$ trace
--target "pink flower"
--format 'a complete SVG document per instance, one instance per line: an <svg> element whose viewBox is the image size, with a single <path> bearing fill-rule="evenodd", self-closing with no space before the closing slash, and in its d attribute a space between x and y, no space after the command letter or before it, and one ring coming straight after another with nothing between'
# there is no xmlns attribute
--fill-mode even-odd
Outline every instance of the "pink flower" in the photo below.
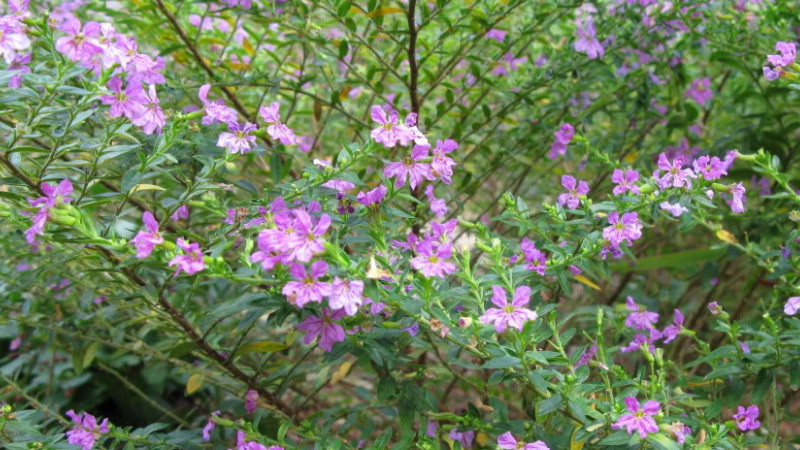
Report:
<svg viewBox="0 0 800 450"><path fill-rule="evenodd" d="M744 431L760 429L760 423L758 420L759 412L759 408L753 405L748 407L738 406L737 409L737 414L733 415L733 419L735 419L740 430Z"/></svg>
<svg viewBox="0 0 800 450"><path fill-rule="evenodd" d="M414 132L404 125L398 123L399 117L398 111L392 111L388 117L383 107L379 105L374 105L371 110L371 116L372 120L381 126L371 131L371 137L377 142L388 148L392 148L399 143L403 146L407 146L417 138Z"/></svg>
<svg viewBox="0 0 800 450"><path fill-rule="evenodd" d="M163 243L163 238L159 232L159 225L150 211L144 211L142 219L147 231L139 231L131 242L135 247L137 251L137 258L140 259L147 258L152 252L155 246Z"/></svg>
<svg viewBox="0 0 800 450"><path fill-rule="evenodd" d="M104 434L109 433L109 428L108 419L104 419L98 427L96 418L90 414L85 412L78 416L72 409L65 413L69 417L76 423L72 430L66 432L67 439L69 444L80 446L84 450L91 450L98 439Z"/></svg>
<svg viewBox="0 0 800 450"><path fill-rule="evenodd" d="M604 48L600 43L596 36L596 29L592 18L588 16L584 18L579 18L576 22L576 34L578 38L573 45L574 49L579 52L585 53L589 59L596 59L604 55Z"/></svg>
<svg viewBox="0 0 800 450"><path fill-rule="evenodd" d="M506 432L498 437L497 443L499 448L505 450L549 450L549 448L543 441L537 441L532 443L518 442L513 436L511 432Z"/></svg>
<svg viewBox="0 0 800 450"><path fill-rule="evenodd" d="M658 185L661 189L666 189L670 187L691 187L691 179L697 176L689 169L682 169L683 159L679 157L670 162L665 153L660 153L658 161L658 170L654 171L653 178L657 181ZM665 173L661 175L662 169Z"/></svg>
<svg viewBox="0 0 800 450"><path fill-rule="evenodd" d="M183 250L184 254L176 254L168 265L170 266L177 265L175 275L177 276L182 271L189 275L197 273L205 269L205 262L199 244L195 243L190 243L181 238L177 238L177 245Z"/></svg>
<svg viewBox="0 0 800 450"><path fill-rule="evenodd" d="M525 322L537 320L538 316L534 311L526 308L530 302L531 289L526 286L520 286L516 288L511 305L507 302L507 292L501 287L496 285L492 287L493 292L492 303L499 308L488 308L480 318L480 322L486 324L493 323L498 333L505 333L508 327L514 328L522 332Z"/></svg>
<svg viewBox="0 0 800 450"><path fill-rule="evenodd" d="M435 277L444 278L449 274L455 272L456 266L448 260L452 255L452 244L444 244L436 246L430 239L419 242L416 246L417 255L410 261L410 265L415 269L419 271L426 277Z"/></svg>
<svg viewBox="0 0 800 450"><path fill-rule="evenodd" d="M283 295L285 295L290 303L301 308L310 302L321 303L322 299L331 294L331 287L329 283L317 280L326 274L329 265L323 261L317 261L310 265L310 271L306 273L306 268L301 264L293 264L290 269L290 272L295 279L286 283L282 290Z"/></svg>
<svg viewBox="0 0 800 450"><path fill-rule="evenodd" d="M696 101L701 107L705 107L709 100L713 99L713 92L710 88L710 78L700 78L693 81L690 87L686 92L686 95Z"/></svg>
<svg viewBox="0 0 800 450"><path fill-rule="evenodd" d="M228 132L221 132L218 138L217 146L222 147L227 149L229 153L237 153L244 154L249 152L251 148L256 142L256 136L250 134L257 130L256 124L248 123L240 124L237 122L230 122L228 125Z"/></svg>
<svg viewBox="0 0 800 450"><path fill-rule="evenodd" d="M621 195L628 191L634 195L639 195L640 193L639 187L634 183L639 180L639 176L638 172L632 169L620 170L622 169L615 169L612 174L611 181L616 185L613 189L613 195Z"/></svg>
<svg viewBox="0 0 800 450"><path fill-rule="evenodd" d="M64 179L57 185L52 185L48 183L42 183L41 189L45 196L35 199L27 199L30 205L39 209L33 214L32 226L25 231L26 241L31 245L36 244L36 236L40 236L44 235L44 230L48 217L49 209L56 206L61 202L68 203L72 201L72 198L67 196L73 192L73 187L69 179Z"/></svg>
<svg viewBox="0 0 800 450"><path fill-rule="evenodd" d="M224 100L220 99L212 101L207 101L207 96L211 86L209 84L205 84L199 89L198 96L203 103L206 115L202 118L202 125L210 125L214 123L224 123L228 124L233 122L237 122L237 112L232 108L226 106Z"/></svg>
<svg viewBox="0 0 800 450"><path fill-rule="evenodd" d="M20 56L18 53L30 47L31 42L25 33L25 29L19 20L15 18L9 20L0 22L0 54L8 65L13 64Z"/></svg>
<svg viewBox="0 0 800 450"><path fill-rule="evenodd" d="M686 440L686 436L691 434L691 428L680 422L676 422L670 425L670 430L675 437L679 444L683 444Z"/></svg>
<svg viewBox="0 0 800 450"><path fill-rule="evenodd" d="M649 433L654 433L658 432L658 427L652 416L658 414L660 410L660 406L659 402L652 400L646 401L641 409L639 403L635 397L626 397L625 402L629 413L622 416L614 423L611 425L612 429L620 429L625 428L628 434L639 433L640 437L646 438Z"/></svg>
<svg viewBox="0 0 800 450"><path fill-rule="evenodd" d="M561 179L562 186L569 192L558 195L558 205L566 206L570 209L576 209L580 203L580 196L588 195L589 189L588 184L584 181L579 181L576 187L576 179L569 175L563 175Z"/></svg>
<svg viewBox="0 0 800 450"><path fill-rule="evenodd" d="M608 220L609 226L603 229L603 238L609 241L612 247L618 248L622 242L627 242L628 246L632 246L632 241L641 237L641 233L642 225L638 218L638 214L634 212L624 213L621 219L618 212L613 212L608 215Z"/></svg>
<svg viewBox="0 0 800 450"><path fill-rule="evenodd" d="M436 217L440 218L444 218L448 212L448 208L444 199L438 198L435 196L434 187L432 184L428 184L425 189L425 194L428 199L430 203L430 208Z"/></svg>
<svg viewBox="0 0 800 450"><path fill-rule="evenodd" d="M797 52L795 43L785 42L776 42L775 49L781 54L777 55L773 54L767 56L768 62L777 68L789 66L795 61Z"/></svg>
<svg viewBox="0 0 800 450"><path fill-rule="evenodd" d="M459 431L454 428L449 433L450 439L454 441L458 441L463 449L471 449L474 441L475 436L475 432L473 430Z"/></svg>
<svg viewBox="0 0 800 450"><path fill-rule="evenodd" d="M431 171L430 165L421 161L427 159L428 155L429 146L415 145L412 150L410 156L403 161L399 162L393 162L386 165L383 172L386 177L395 178L395 188L398 189L405 185L407 179L413 190L426 179L431 181L433 178Z"/></svg>
<svg viewBox="0 0 800 450"><path fill-rule="evenodd" d="M315 225L310 215L302 210L298 209L293 211L295 222L295 233L290 236L287 246L291 253L290 255L291 259L302 262L308 262L316 255L324 251L324 239L320 238L324 236L331 224L331 218L326 214L321 215L318 222Z"/></svg>
<svg viewBox="0 0 800 450"><path fill-rule="evenodd" d="M336 276L331 287L331 293L328 300L329 306L335 310L343 310L349 316L354 315L361 306L364 300L363 294L364 286L364 282L360 280L343 280Z"/></svg>
<svg viewBox="0 0 800 450"><path fill-rule="evenodd" d="M103 104L110 105L110 109L109 114L113 117L117 117L124 116L131 120L144 113L148 102L148 98L145 93L140 84L135 82L129 84L123 92L122 87L122 80L117 77L112 77L108 84L109 89L114 93L101 96L100 99Z"/></svg>
<svg viewBox="0 0 800 450"><path fill-rule="evenodd" d="M492 75L505 76L509 76L509 71L513 71L518 69L519 65L527 61L526 57L515 58L513 54L509 52L505 54L501 60L495 63L495 67L491 73Z"/></svg>
<svg viewBox="0 0 800 450"><path fill-rule="evenodd" d="M791 316L795 315L800 308L800 297L790 297L787 301L784 307L784 313Z"/></svg>
<svg viewBox="0 0 800 450"><path fill-rule="evenodd" d="M298 330L306 332L304 339L304 344L308 345L315 340L317 336L320 336L319 346L326 351L331 351L334 343L344 341L345 335L343 327L332 321L342 319L345 314L344 310L340 310L332 311L328 308L323 308L323 317L309 316L301 323L297 325Z"/></svg>
<svg viewBox="0 0 800 450"><path fill-rule="evenodd" d="M151 84L146 97L147 102L138 115L138 116L131 120L133 124L142 127L145 134L150 134L154 133L161 134L161 130L166 125L163 112L159 104L159 100L156 93L155 85Z"/></svg>
<svg viewBox="0 0 800 450"><path fill-rule="evenodd" d="M259 113L262 119L268 124L267 131L270 137L279 141L285 145L294 145L297 141L294 131L280 121L279 107L279 103L273 102L270 106L259 108Z"/></svg>
<svg viewBox="0 0 800 450"><path fill-rule="evenodd" d="M56 41L55 49L72 61L79 62L89 62L95 54L103 53L103 48L98 45L95 38L99 36L100 28L100 24L96 22L87 22L81 31L81 21L74 16L70 16L64 22L61 27L61 31L65 32L68 36L59 37Z"/></svg>
<svg viewBox="0 0 800 450"><path fill-rule="evenodd" d="M731 210L735 213L742 213L746 210L744 204L746 200L745 194L746 192L744 186L742 182L738 182L728 186L728 190L732 197L730 203Z"/></svg>

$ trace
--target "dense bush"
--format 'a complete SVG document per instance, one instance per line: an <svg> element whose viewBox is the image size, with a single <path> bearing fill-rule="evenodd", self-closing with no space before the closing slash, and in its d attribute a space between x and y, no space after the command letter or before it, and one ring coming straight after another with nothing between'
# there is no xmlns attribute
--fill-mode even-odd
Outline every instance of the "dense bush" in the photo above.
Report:
<svg viewBox="0 0 800 450"><path fill-rule="evenodd" d="M799 130L796 46L799 18L796 2L753 0L460 0L379 0L69 1L9 0L0 19L0 138L0 444L5 448L88 448L385 449L791 448L797 444L800 377L800 262L798 157Z"/></svg>

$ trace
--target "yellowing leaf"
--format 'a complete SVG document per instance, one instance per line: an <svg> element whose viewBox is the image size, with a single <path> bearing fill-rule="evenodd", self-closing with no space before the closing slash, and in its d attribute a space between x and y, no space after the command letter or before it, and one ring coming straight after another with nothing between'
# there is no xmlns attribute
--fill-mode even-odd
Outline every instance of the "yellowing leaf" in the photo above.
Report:
<svg viewBox="0 0 800 450"><path fill-rule="evenodd" d="M157 190L162 191L166 189L164 188L156 185L148 184L138 184L131 189L130 193L134 193L139 191L150 190Z"/></svg>
<svg viewBox="0 0 800 450"><path fill-rule="evenodd" d="M735 236L731 233L725 230L719 230L716 234L717 238L723 241L728 243L735 244L738 242Z"/></svg>
<svg viewBox="0 0 800 450"><path fill-rule="evenodd" d="M585 443L585 441L578 441L576 440L576 436L578 433L579 427L575 428L572 434L570 441L570 450L582 450L583 447Z"/></svg>
<svg viewBox="0 0 800 450"><path fill-rule="evenodd" d="M252 56L255 54L255 50L252 44L249 40L250 39L245 38L244 40L243 38L243 47L246 52L250 55Z"/></svg>
<svg viewBox="0 0 800 450"><path fill-rule="evenodd" d="M404 9L397 7L383 7L385 8L380 8L373 11L365 15L370 18L374 17L386 15L396 13L405 13Z"/></svg>
<svg viewBox="0 0 800 450"><path fill-rule="evenodd" d="M575 279L583 284L584 284L596 290L601 290L601 287L596 284L584 276L582 275L578 275L573 277L575 278Z"/></svg>
<svg viewBox="0 0 800 450"><path fill-rule="evenodd" d="M476 434L476 442L482 447L486 446L489 442L489 439L486 433L480 432Z"/></svg>
<svg viewBox="0 0 800 450"><path fill-rule="evenodd" d="M379 279L385 277L390 277L391 273L384 269L378 268L374 255L370 257L370 262L368 270L366 274L367 278L372 279Z"/></svg>
<svg viewBox="0 0 800 450"><path fill-rule="evenodd" d="M286 344L270 341L260 341L256 342L252 342L244 345L239 349L238 354L254 352L259 353L266 353L279 351L288 348Z"/></svg>
<svg viewBox="0 0 800 450"><path fill-rule="evenodd" d="M333 375L332 375L330 384L332 385L336 384L346 377L353 363L351 361L347 361L342 364L339 367Z"/></svg>
<svg viewBox="0 0 800 450"><path fill-rule="evenodd" d="M200 374L192 374L187 381L186 386L186 390L187 394L191 394L195 392L203 386L204 380L204 375Z"/></svg>

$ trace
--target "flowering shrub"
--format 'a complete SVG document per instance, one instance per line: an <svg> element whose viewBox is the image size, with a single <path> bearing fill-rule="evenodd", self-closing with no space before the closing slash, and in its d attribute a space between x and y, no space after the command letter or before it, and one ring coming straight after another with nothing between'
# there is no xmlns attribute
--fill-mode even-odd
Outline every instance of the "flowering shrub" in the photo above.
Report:
<svg viewBox="0 0 800 450"><path fill-rule="evenodd" d="M0 138L0 345L0 442L4 448L466 449L701 448L789 448L800 443L797 426L800 380L800 259L797 89L797 14L792 2L752 0L721 1L401 0L225 0L221 2L8 0L0 18Z"/></svg>

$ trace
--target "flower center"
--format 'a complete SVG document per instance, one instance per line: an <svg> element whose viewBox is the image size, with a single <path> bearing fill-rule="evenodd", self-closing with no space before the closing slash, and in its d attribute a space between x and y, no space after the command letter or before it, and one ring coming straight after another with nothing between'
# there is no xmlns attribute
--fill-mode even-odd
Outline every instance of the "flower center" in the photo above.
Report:
<svg viewBox="0 0 800 450"><path fill-rule="evenodd" d="M512 314L515 312L516 308L512 305L508 305L503 308L503 309L506 313L511 314Z"/></svg>

